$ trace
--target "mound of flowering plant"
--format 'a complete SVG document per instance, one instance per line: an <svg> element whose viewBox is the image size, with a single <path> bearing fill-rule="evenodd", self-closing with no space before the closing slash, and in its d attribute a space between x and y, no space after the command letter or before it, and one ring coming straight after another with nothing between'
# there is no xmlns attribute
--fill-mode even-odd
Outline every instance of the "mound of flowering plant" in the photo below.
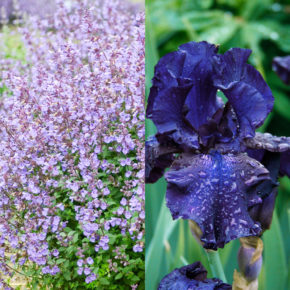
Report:
<svg viewBox="0 0 290 290"><path fill-rule="evenodd" d="M1 58L1 73L2 85L6 88L2 96L0 116L0 269L1 277L15 274L16 270L28 277L31 285L37 288L47 284L56 289L116 289L143 288L144 272L143 258L144 230L144 128L144 17L142 13L133 13L129 4L117 1L72 1L70 8L60 3L53 17L42 20L32 20L24 24L20 31L23 36L26 58L25 63ZM2 280L2 288L7 286L7 280Z"/></svg>
<svg viewBox="0 0 290 290"><path fill-rule="evenodd" d="M261 126L272 109L274 100L270 89L258 71L246 62L251 52L249 49L233 48L223 54L217 54L217 46L204 42L191 42L180 46L179 50L168 54L161 58L155 69L155 73L148 101L147 117L152 119L157 129L157 134L146 142L146 182L155 182L163 175L166 168L171 167L165 175L167 183L167 204L174 219L179 218L188 219L198 226L202 244L205 249L216 250L232 240L245 237L259 236L270 226L278 186L277 179L279 175L285 175L289 166L289 158L285 158L290 153L290 137L275 137L270 134L255 133L256 129ZM224 94L224 99L218 97L218 90Z"/></svg>

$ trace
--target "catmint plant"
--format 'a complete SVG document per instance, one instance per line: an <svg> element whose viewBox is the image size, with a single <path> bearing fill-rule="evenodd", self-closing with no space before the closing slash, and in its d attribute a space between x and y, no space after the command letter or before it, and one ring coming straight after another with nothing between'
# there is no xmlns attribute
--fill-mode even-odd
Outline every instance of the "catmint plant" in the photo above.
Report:
<svg viewBox="0 0 290 290"><path fill-rule="evenodd" d="M181 218L189 220L193 234L207 251L214 272L223 276L219 270L220 265L211 258L215 251L234 239L241 238L241 248L239 254L239 261L243 277L248 285L257 279L262 263L261 253L263 247L259 238L265 230L270 227L278 185L278 176L289 175L290 137L275 137L268 133L254 133L261 126L273 107L274 99L270 89L259 72L247 62L251 53L250 49L233 48L220 55L217 46L206 42L190 42L180 46L179 50L168 54L161 58L155 68L155 72L148 100L147 115L154 123L157 129L157 134L146 141L146 182L151 183L155 182L164 175L167 182L166 200L173 219ZM178 289L177 283L174 287L167 289ZM189 289L197 288L188 284ZM163 286L164 280L160 285L161 290ZM217 289L213 287L203 289ZM170 169L165 173L166 168ZM255 259L250 258L254 255Z"/></svg>
<svg viewBox="0 0 290 290"><path fill-rule="evenodd" d="M144 251L144 221L145 217L144 200L144 80L145 76L144 57L144 13L133 9L127 2L90 0L86 1L71 1L69 6L60 1L54 15L44 19L28 18L19 29L23 43L25 60L7 59L3 53L0 59L2 92L0 115L0 276L2 280L1 289L8 288L8 278L16 273L27 277L27 286L40 288L49 285L56 289L129 289L144 288Z"/></svg>

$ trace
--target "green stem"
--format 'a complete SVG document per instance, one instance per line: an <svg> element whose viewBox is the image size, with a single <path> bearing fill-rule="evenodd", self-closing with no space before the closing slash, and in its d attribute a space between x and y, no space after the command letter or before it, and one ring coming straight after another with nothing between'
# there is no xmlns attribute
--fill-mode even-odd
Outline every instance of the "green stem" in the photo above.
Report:
<svg viewBox="0 0 290 290"><path fill-rule="evenodd" d="M213 277L221 279L224 283L228 283L227 282L224 272L221 262L220 257L218 251L215 251L210 250L206 251L207 256L212 273Z"/></svg>

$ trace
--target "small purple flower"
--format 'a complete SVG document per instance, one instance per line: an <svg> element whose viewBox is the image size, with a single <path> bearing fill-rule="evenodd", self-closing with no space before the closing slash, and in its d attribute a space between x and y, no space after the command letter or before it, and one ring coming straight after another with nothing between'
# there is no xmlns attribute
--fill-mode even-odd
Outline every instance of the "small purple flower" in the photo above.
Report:
<svg viewBox="0 0 290 290"><path fill-rule="evenodd" d="M117 211L117 212L118 215L122 215L124 211L124 208L123 207L119 207Z"/></svg>
<svg viewBox="0 0 290 290"><path fill-rule="evenodd" d="M85 262L81 259L77 261L77 264L80 268L84 263Z"/></svg>
<svg viewBox="0 0 290 290"><path fill-rule="evenodd" d="M86 260L89 265L92 265L94 262L94 260L90 257L89 256Z"/></svg>
<svg viewBox="0 0 290 290"><path fill-rule="evenodd" d="M131 171L127 171L125 174L125 177L128 178L131 176L132 172Z"/></svg>
<svg viewBox="0 0 290 290"><path fill-rule="evenodd" d="M104 188L106 189L103 189L103 194L106 196L110 194L110 190L108 188Z"/></svg>
<svg viewBox="0 0 290 290"><path fill-rule="evenodd" d="M19 264L22 266L25 264L26 260L26 258L22 258L19 260Z"/></svg>
<svg viewBox="0 0 290 290"><path fill-rule="evenodd" d="M85 275L89 275L91 273L91 269L86 267L85 269L84 267L84 273Z"/></svg>
<svg viewBox="0 0 290 290"><path fill-rule="evenodd" d="M125 211L125 215L126 219L130 219L132 216L131 212L127 211Z"/></svg>
<svg viewBox="0 0 290 290"><path fill-rule="evenodd" d="M59 251L56 249L55 249L52 251L52 255L56 257L59 255Z"/></svg>
<svg viewBox="0 0 290 290"><path fill-rule="evenodd" d="M220 280L216 278L208 279L206 270L200 262L196 262L194 263L174 270L163 278L159 285L158 290L177 289L193 289L216 290L228 290L232 289L231 285L224 283Z"/></svg>
<svg viewBox="0 0 290 290"><path fill-rule="evenodd" d="M58 266L54 265L50 273L52 274L50 275L55 275L60 272L60 270Z"/></svg>
<svg viewBox="0 0 290 290"><path fill-rule="evenodd" d="M64 205L62 204L58 204L57 206L62 212L64 209Z"/></svg>
<svg viewBox="0 0 290 290"><path fill-rule="evenodd" d="M94 273L92 274L91 275L86 277L85 282L88 284L96 280L96 276Z"/></svg>
<svg viewBox="0 0 290 290"><path fill-rule="evenodd" d="M136 252L142 252L143 251L143 247L141 245L137 244L135 246L134 244L133 251Z"/></svg>
<svg viewBox="0 0 290 290"><path fill-rule="evenodd" d="M127 204L127 200L123 197L120 202L121 205L124 206Z"/></svg>
<svg viewBox="0 0 290 290"><path fill-rule="evenodd" d="M82 275L83 271L83 268L81 266L80 269L79 267L77 271L78 275Z"/></svg>
<svg viewBox="0 0 290 290"><path fill-rule="evenodd" d="M95 281L96 279L96 274L92 273L89 277L91 282Z"/></svg>
<svg viewBox="0 0 290 290"><path fill-rule="evenodd" d="M47 267L43 267L42 270L43 273L46 274L50 273L50 269L49 266L45 266Z"/></svg>

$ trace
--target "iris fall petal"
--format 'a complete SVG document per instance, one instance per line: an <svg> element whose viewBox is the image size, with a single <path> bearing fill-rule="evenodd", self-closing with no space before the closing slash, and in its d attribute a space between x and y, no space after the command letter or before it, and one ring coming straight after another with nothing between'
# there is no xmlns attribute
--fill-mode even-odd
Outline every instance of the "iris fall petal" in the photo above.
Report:
<svg viewBox="0 0 290 290"><path fill-rule="evenodd" d="M223 155L218 152L213 152L209 154L184 155L174 162L170 170L165 175L168 184L167 191L167 205L171 212L174 219L181 217L181 218L193 220L199 225L203 233L201 240L204 244L204 247L210 249L216 249L223 246L228 242L234 239L246 236L255 235L259 235L261 231L259 223L255 223L250 216L248 212L248 208L262 202L262 200L256 193L254 189L257 184L264 180L270 179L268 170L255 160L249 157L245 154L229 155Z"/></svg>

